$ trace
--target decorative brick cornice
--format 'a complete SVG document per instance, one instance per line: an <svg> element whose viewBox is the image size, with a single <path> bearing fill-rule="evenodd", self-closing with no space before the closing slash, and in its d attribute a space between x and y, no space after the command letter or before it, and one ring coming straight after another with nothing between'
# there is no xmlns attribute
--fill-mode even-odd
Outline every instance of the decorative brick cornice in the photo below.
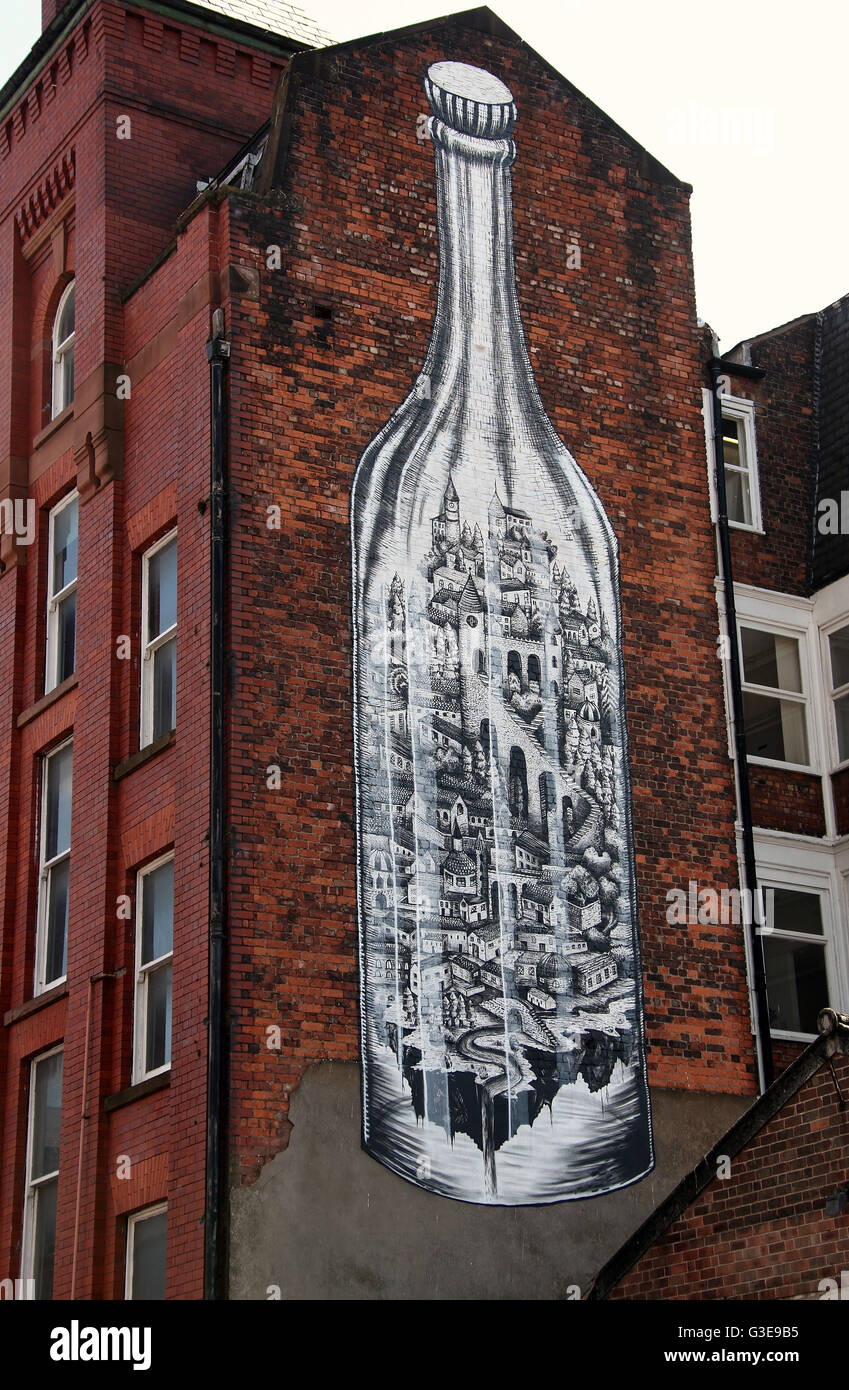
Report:
<svg viewBox="0 0 849 1390"><path fill-rule="evenodd" d="M91 50L92 22L90 16L76 26L66 42L21 96L14 105L6 108L0 128L0 159L5 158L56 97L57 91L75 77L78 65L86 60Z"/></svg>
<svg viewBox="0 0 849 1390"><path fill-rule="evenodd" d="M75 149L70 145L57 160L16 212L16 221L23 246L53 213L61 202L75 186Z"/></svg>

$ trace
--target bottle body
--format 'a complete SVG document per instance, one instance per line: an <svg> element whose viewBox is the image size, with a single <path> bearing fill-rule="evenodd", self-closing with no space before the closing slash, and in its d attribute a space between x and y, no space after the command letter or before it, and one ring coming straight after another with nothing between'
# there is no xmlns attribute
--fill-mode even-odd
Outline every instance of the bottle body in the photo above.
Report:
<svg viewBox="0 0 849 1390"><path fill-rule="evenodd" d="M653 1164L644 1051L616 541L600 501L548 421L535 387L518 315L513 269L510 182L512 116L498 80L458 64L438 64L427 80L437 165L440 277L437 314L428 354L417 385L361 458L351 495L363 1138L366 1149L394 1171L434 1192L468 1201L499 1204L541 1203L603 1193L642 1177Z"/></svg>

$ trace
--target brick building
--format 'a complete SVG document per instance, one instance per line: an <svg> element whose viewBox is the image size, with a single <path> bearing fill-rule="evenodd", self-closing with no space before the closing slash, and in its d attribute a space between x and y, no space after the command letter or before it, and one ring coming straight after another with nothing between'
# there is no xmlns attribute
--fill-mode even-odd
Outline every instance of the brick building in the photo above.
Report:
<svg viewBox="0 0 849 1390"><path fill-rule="evenodd" d="M849 680L845 652L849 638L849 541L838 515L846 484L848 342L849 302L845 297L825 309L741 343L721 360L722 415L728 473L733 574L742 663L742 689L758 881L773 892L773 929L765 948L776 1068L780 1071L816 1033L816 1017L823 999L844 999L849 986L846 923L849 919L847 817L849 741L844 687Z"/></svg>
<svg viewBox="0 0 849 1390"><path fill-rule="evenodd" d="M716 572L701 396L709 351L695 318L687 188L485 9L312 52L324 39L294 8L266 0L70 0L45 6L43 36L1 95L0 307L11 349L0 365L0 494L4 523L0 596L0 961L1 1265L48 1297L435 1297L564 1297L592 1276L758 1094L744 925L668 919L670 889L738 884L735 789L717 644ZM427 1196L360 1151L348 507L355 462L417 377L433 319L437 261L432 144L420 134L425 69L446 55L492 70L512 88L520 111L514 193L517 282L528 343L544 406L601 498L619 536L648 1058L657 1162L648 1179L606 1197L544 1208L486 1209ZM769 632L745 594L779 589L810 616L812 587L840 585L841 544L783 535L783 498L827 497L839 467L837 363L845 320L837 308L725 358L724 418L739 421L734 562L742 617ZM844 1007L838 835L842 785L823 762L779 766L760 749L751 768L758 838L786 834L828 861L835 898L820 920L830 1004ZM780 1044L791 1054L809 1033L809 1004L793 1015L792 947L770 969ZM769 439L796 439L804 467L782 468L755 517L740 499L756 475L750 400L763 475ZM758 738L778 738L766 701L798 705L810 687L774 695L755 689ZM788 821L770 824L786 784ZM816 937L816 910L806 898L805 933ZM811 886L809 866L783 897Z"/></svg>
<svg viewBox="0 0 849 1390"><path fill-rule="evenodd" d="M747 1112L709 1151L595 1277L588 1300L838 1300L846 1298L847 1213L849 1202L847 1180L846 1055L849 1032L845 1017L826 1009L820 1037L804 1050Z"/></svg>

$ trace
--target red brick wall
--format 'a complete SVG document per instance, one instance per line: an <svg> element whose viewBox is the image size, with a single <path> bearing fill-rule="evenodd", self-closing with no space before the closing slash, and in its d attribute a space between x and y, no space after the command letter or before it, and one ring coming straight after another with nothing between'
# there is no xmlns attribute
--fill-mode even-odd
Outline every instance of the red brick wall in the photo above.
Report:
<svg viewBox="0 0 849 1390"><path fill-rule="evenodd" d="M219 35L214 43L195 26L112 0L98 0L0 125L0 161L7 208L0 225L0 325L12 350L0 357L0 496L29 494L38 510L38 541L0 576L0 1018L32 996L40 759L63 734L75 735L68 995L0 1028L0 1277L19 1272L29 1062L35 1053L64 1039L65 1061L55 1294L66 1298L71 1288L80 1111L87 1104L76 1296L121 1298L126 1212L161 1198L169 1198L168 1297L199 1297L202 1290L208 881L208 560L209 390L205 346L218 289L217 215L207 208L191 222L162 266L123 304L121 294L173 237L176 219L195 195L197 180L213 176L267 116L283 59ZM77 686L18 727L18 717L44 694L46 528L49 508L78 481L81 404L105 360L125 369L132 385L119 430L124 475L95 489L80 506ZM137 868L172 847L176 862L172 1067L169 1087L106 1113L102 1101L131 1083L135 923L117 918L117 896L134 893ZM113 769L139 748L140 553L175 522L179 531L177 737L172 745L116 782ZM49 336L57 295L72 274L77 281L75 414L34 443L49 420ZM89 976L119 970L124 974L93 985L87 1096L81 1095ZM131 661L116 660L116 638L131 637ZM130 115L131 139L117 140L117 116ZM130 1177L117 1177L118 1155L130 1158Z"/></svg>
<svg viewBox="0 0 849 1390"><path fill-rule="evenodd" d="M792 833L819 836L826 835L821 778L816 775L801 773L749 763L749 771L753 824L758 828L782 830Z"/></svg>
<svg viewBox="0 0 849 1390"><path fill-rule="evenodd" d="M287 1141L288 1094L316 1060L357 1057L354 848L350 684L348 501L357 457L409 389L422 361L432 320L437 267L432 146L415 140L416 117L426 106L421 84L427 63L451 55L492 69L512 86L519 110L514 188L519 294L540 389L555 425L598 490L621 542L625 641L650 1078L654 1084L744 1094L753 1092L752 1052L740 930L666 924L666 893L692 878L714 886L735 884L733 803L716 647L712 539L705 490L699 359L685 190L641 178L637 158L592 105L505 41L447 25L434 32L342 52L295 91L289 161L277 205L231 198L229 256L258 272L259 298L232 294L229 313L233 489L231 993L234 1016L231 1115L236 1174L247 1180ZM581 247L582 269L567 270L565 250L574 235ZM334 309L328 333L317 332L316 302ZM281 245L283 269L266 269L266 246ZM282 507L282 531L266 528L266 507ZM282 1052L268 1051L266 1028L282 1028ZM267 789L266 768L282 767L282 789Z"/></svg>
<svg viewBox="0 0 849 1390"><path fill-rule="evenodd" d="M807 594L810 535L798 520L811 514L815 319L811 318L751 342L751 365L764 368L766 374L760 381L735 377L730 367L732 394L755 401L755 429L764 535L732 530L732 558L735 581L796 595Z"/></svg>
<svg viewBox="0 0 849 1390"><path fill-rule="evenodd" d="M721 1300L818 1298L820 1280L839 1279L849 1253L849 1211L835 1218L825 1215L825 1197L845 1182L849 1165L849 1133L829 1068L825 1064L731 1162L729 1179L715 1179L609 1294L610 1299ZM849 1085L849 1058L837 1057L834 1068L843 1094Z"/></svg>
<svg viewBox="0 0 849 1390"><path fill-rule="evenodd" d="M849 767L836 774L832 777L832 784L834 795L838 835L844 835L849 833Z"/></svg>

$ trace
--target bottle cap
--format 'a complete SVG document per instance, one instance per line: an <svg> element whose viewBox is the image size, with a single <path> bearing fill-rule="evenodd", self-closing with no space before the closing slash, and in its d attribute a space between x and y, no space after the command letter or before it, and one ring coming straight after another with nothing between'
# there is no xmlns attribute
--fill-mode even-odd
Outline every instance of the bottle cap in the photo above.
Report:
<svg viewBox="0 0 849 1390"><path fill-rule="evenodd" d="M517 110L510 89L497 77L485 70L465 63L453 61L441 61L430 66L424 83L426 94L434 115L455 130L470 136L489 138L503 138L509 136L516 122Z"/></svg>

